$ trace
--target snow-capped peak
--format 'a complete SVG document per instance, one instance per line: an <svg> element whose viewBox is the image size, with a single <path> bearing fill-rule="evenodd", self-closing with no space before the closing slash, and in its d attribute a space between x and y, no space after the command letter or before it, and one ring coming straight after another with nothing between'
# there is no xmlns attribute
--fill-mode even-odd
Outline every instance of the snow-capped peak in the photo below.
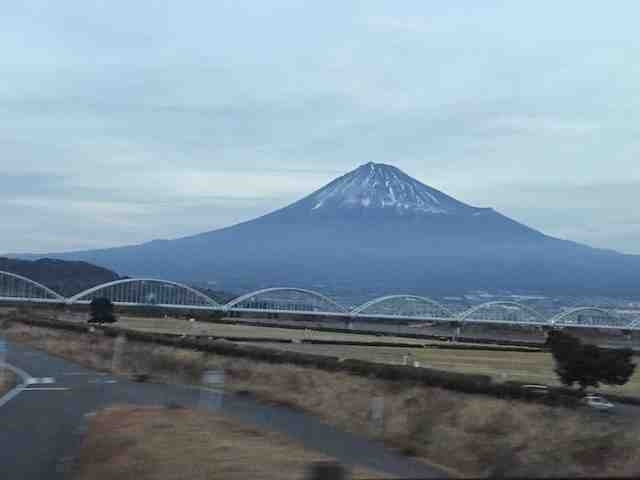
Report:
<svg viewBox="0 0 640 480"><path fill-rule="evenodd" d="M305 199L305 204L309 205L312 211L321 211L327 209L382 209L393 210L403 213L449 214L475 209L455 199L412 178L397 168L390 165L369 162L338 178Z"/></svg>

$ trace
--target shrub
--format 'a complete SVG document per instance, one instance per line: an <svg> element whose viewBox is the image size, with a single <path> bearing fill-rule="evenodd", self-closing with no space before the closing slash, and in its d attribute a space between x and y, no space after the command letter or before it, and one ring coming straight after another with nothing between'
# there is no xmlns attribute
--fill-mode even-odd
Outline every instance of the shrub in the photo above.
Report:
<svg viewBox="0 0 640 480"><path fill-rule="evenodd" d="M562 383L568 386L578 383L582 391L588 386L598 387L601 382L612 385L623 385L629 380L635 369L635 365L632 361L632 351L628 349L609 350L590 344L583 344L581 340L567 333L557 330L549 331L547 342L550 348L556 364L556 371Z"/></svg>
<svg viewBox="0 0 640 480"><path fill-rule="evenodd" d="M93 298L91 302L90 307L91 316L89 322L96 323L112 323L116 322L116 318L114 314L114 306L110 299L103 297Z"/></svg>

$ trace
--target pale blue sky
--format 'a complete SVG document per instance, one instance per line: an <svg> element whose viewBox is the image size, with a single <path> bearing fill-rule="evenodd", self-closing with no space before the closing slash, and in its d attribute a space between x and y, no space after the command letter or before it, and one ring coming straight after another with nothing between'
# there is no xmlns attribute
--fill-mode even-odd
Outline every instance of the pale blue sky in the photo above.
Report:
<svg viewBox="0 0 640 480"><path fill-rule="evenodd" d="M337 176L367 161L391 163L424 182L475 206L489 206L547 233L601 247L640 254L640 65L639 6L636 2L326 1L63 1L28 0L4 4L0 22L0 200L4 219L0 251L52 251L118 245L191 234L248 219L289 203Z"/></svg>

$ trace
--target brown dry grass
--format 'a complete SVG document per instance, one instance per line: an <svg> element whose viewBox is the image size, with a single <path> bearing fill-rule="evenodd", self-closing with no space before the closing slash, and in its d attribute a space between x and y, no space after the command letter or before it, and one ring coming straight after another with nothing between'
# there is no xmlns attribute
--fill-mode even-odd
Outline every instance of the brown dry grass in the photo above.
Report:
<svg viewBox="0 0 640 480"><path fill-rule="evenodd" d="M293 340L307 339L353 341L377 341L411 343L418 345L425 344L425 340L388 336L382 337L360 334L326 332L308 329L301 329L270 327L247 325L201 322L197 321L191 322L177 318L119 316L117 325L124 328L160 333L175 333L193 335L227 337L258 338L267 338ZM78 320L77 315L68 319ZM67 319L63 315L60 319Z"/></svg>
<svg viewBox="0 0 640 480"><path fill-rule="evenodd" d="M124 328L155 333L184 334L192 336L206 336L244 338L248 341L255 338L281 340L309 340L368 342L374 341L391 343L414 344L418 347L427 344L447 344L448 342L436 340L387 335L379 336L372 334L332 332L310 329L288 328L284 326L261 326L245 324L217 323L197 321L191 322L181 318L169 317L146 317L119 315L117 325ZM58 319L85 323L88 318L88 314L76 313L57 314ZM498 344L495 348L501 348Z"/></svg>
<svg viewBox="0 0 640 480"><path fill-rule="evenodd" d="M439 344L443 342L387 336L379 337L373 335L347 334L283 328L263 327L248 325L230 325L201 322L191 322L175 318L123 317L119 318L118 325L125 328L162 333L184 333L192 335L203 335L239 337L246 338L249 343L251 338L292 339L296 340L307 339L349 341L376 341L414 343L417 348L375 347L344 345L322 345L291 343L261 343L261 345L279 349L313 353L387 363L401 363L404 355L409 353L423 365L438 369L489 375L501 381L508 380L555 385L559 385L552 357L548 352L526 352L455 350L422 348L422 345ZM640 396L640 375L634 377L624 386L602 386L601 391Z"/></svg>
<svg viewBox="0 0 640 480"><path fill-rule="evenodd" d="M290 441L282 435L253 427L234 420L204 412L183 409L173 410L157 407L132 407L122 406L109 408L99 412L92 418L80 453L77 478L96 480L106 479L133 480L157 479L166 480L202 480L259 478L264 479L301 479L312 462L333 460ZM384 478L384 474L358 468L352 472L353 478Z"/></svg>
<svg viewBox="0 0 640 480"><path fill-rule="evenodd" d="M513 380L531 383L542 383L550 385L560 385L554 370L554 360L549 352L519 352L497 351L458 350L419 348L372 347L341 345L287 344L279 343L259 343L264 347L308 353L358 359L386 363L401 363L404 355L409 354L423 366L442 370L489 375L500 381ZM600 391L640 396L640 375L634 375L625 386L602 386Z"/></svg>
<svg viewBox="0 0 640 480"><path fill-rule="evenodd" d="M369 410L371 398L383 396L385 404L385 426L382 438L388 443L418 456L444 465L467 475L492 475L560 476L637 475L640 471L640 427L634 418L596 415L586 411L503 400L477 395L469 395L402 382L384 381L290 365L278 365L153 345L128 343L123 363L128 371L148 371L161 380L197 381L206 368L225 368L228 389L249 391L264 399L291 405L317 415L329 423L361 434L370 434ZM14 324L5 329L5 336L97 368L109 368L114 340L97 335L89 337L78 334Z"/></svg>
<svg viewBox="0 0 640 480"><path fill-rule="evenodd" d="M16 384L16 377L12 371L0 368L0 398L6 393L12 389Z"/></svg>

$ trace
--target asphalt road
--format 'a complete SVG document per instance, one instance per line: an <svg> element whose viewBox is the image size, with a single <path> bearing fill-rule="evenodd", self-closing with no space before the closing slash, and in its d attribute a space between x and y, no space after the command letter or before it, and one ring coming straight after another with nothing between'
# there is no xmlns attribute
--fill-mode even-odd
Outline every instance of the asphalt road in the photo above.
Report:
<svg viewBox="0 0 640 480"><path fill-rule="evenodd" d="M308 447L328 455L349 466L360 465L389 474L390 478L442 478L447 476L445 472L420 462L398 455L378 443L363 439L324 424L314 417L283 407L265 406L248 397L185 386L134 382L87 369L71 362L15 344L10 344L6 360L23 378L24 384L0 399L0 477L6 480L65 479L73 467L86 427L87 417L98 409L115 404L160 405L177 404L189 407L208 408L253 424L284 433Z"/></svg>

